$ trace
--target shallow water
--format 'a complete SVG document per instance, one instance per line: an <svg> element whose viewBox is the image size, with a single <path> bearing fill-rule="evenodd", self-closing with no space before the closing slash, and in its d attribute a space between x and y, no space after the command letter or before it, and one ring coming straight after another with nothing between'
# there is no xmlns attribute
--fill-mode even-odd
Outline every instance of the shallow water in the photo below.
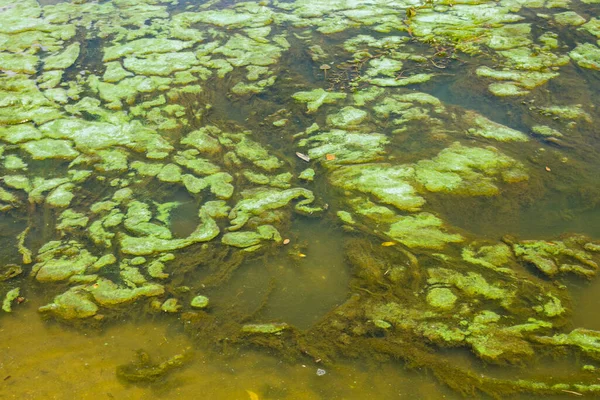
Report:
<svg viewBox="0 0 600 400"><path fill-rule="evenodd" d="M596 276L600 238L600 145L598 134L600 94L598 28L560 22L560 13L575 10L586 23L598 22L599 4L547 2L529 6L520 1L348 2L169 2L151 1L77 2L0 0L0 120L1 158L0 265L18 264L23 273L5 278L0 270L0 296L19 287L19 297L4 301L13 311L0 313L0 398L113 398L308 399L572 398L599 394L600 323L596 317L600 298ZM570 254L544 254L558 269L548 273L517 250L534 239L550 246L568 242ZM502 72L558 72L557 76L528 87L516 77L495 79L476 75L482 65ZM65 73L49 88L44 63L76 41L82 48L68 66L47 68ZM465 250L503 245L510 254L505 261L468 262ZM143 373L179 356L185 361L151 380L121 375L124 365ZM173 39L162 49L154 42L103 61L107 53L138 39ZM340 96L315 107L296 95L319 88ZM508 81L526 94L495 96L492 85ZM519 45L500 29L531 23ZM585 66L571 51L583 43L597 47ZM587 114L571 117L543 111L550 106L572 106ZM487 118L498 136L478 134L475 114ZM258 195L267 192L274 195L304 189L279 205ZM65 227L65 210L78 212L90 220ZM133 82L134 76L151 78L122 95L117 82ZM229 245L220 240L235 232L252 236L246 243ZM440 225L402 227L415 216L435 219ZM11 63L11 57L37 56L33 70ZM564 135L552 137L532 133L535 125L548 125ZM534 56L511 64L514 48L534 51ZM82 123L80 130L51 129L53 121ZM190 301L198 294L210 298L208 309L192 308ZM426 73L432 76L419 83L396 87L397 82ZM87 250L95 258L81 269L69 272ZM580 342L567 336L577 327L593 331ZM462 38L443 18L458 15L458 32L476 32ZM15 138L13 128L33 129L39 137ZM544 47L539 35L555 32L558 45ZM61 241L62 253L40 252L50 241ZM98 288L108 281L119 287L102 298ZM193 132L210 126L216 129L194 143ZM48 138L62 144L49 150L34 147ZM353 95L373 89L381 91L363 102ZM133 289L159 288L152 294L129 297ZM101 255L116 256L107 266L94 267ZM313 181L299 177L309 166L316 171ZM278 332L255 332L256 327L284 327ZM43 190L43 178L64 180ZM125 75L110 78L109 62ZM182 57L160 64L163 53ZM156 260L165 263L161 272L150 270ZM547 64L536 69L525 65L543 59ZM216 234L197 240L197 235L212 228ZM92 134L84 130L96 123L104 125ZM59 113L46 118L43 106ZM506 129L518 139L501 139ZM405 206L412 195L423 202ZM412 171L398 178L396 167ZM10 80L14 74L32 87ZM346 105L359 114L343 115ZM436 290L447 298L432 299ZM145 173L143 165L159 168ZM73 175L90 172L78 181Z"/></svg>

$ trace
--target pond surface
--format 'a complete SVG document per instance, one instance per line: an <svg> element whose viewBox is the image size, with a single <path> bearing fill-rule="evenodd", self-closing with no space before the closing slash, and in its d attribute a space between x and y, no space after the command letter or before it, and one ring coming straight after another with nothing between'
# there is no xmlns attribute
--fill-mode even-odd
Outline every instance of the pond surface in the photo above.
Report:
<svg viewBox="0 0 600 400"><path fill-rule="evenodd" d="M600 257L600 143L598 136L600 93L600 2L596 0L452 0L204 1L116 0L110 1L0 0L0 297L3 301L0 317L0 398L151 398L272 399L518 398L522 399L592 397L600 394L600 298L596 276Z"/></svg>

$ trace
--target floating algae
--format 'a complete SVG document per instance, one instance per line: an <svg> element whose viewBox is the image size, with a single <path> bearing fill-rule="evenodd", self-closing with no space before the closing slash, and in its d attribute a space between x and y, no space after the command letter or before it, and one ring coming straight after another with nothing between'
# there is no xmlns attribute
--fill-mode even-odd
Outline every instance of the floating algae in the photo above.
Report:
<svg viewBox="0 0 600 400"><path fill-rule="evenodd" d="M458 225L460 210L488 217L498 211L517 220L547 195L569 199L557 218L563 222L594 209L599 194L590 171L597 170L593 127L598 117L593 84L599 66L598 21L590 12L597 2L537 1L390 1L351 2L338 0L186 5L160 1L66 2L51 5L0 0L0 207L10 228L13 217L22 226L1 238L8 249L0 273L5 309L10 309L20 292L36 298L35 285L43 285L50 301L38 309L45 317L84 324L118 323L121 313L163 313L165 318L180 318L190 336L219 347L253 345L273 350L289 361L310 357L332 363L345 356L369 360L396 359L433 371L439 380L469 398L484 393L497 397L526 392L537 396L570 392L597 394L600 388L591 374L584 372L549 377L534 368L542 354L588 366L598 360L598 332L573 325L573 281L595 279L600 259L598 231L535 237L502 223L484 238ZM294 261L277 268L300 271L310 251L294 234L294 222L310 217L338 227L341 240L348 240L346 260L353 273L344 301L321 317L320 322L301 332L285 319L265 317L277 283L267 285L257 307L249 312L224 304L219 296L242 263L253 258L270 265L271 255L284 254ZM117 368L118 376L128 382L155 382L183 364L183 354L155 364L141 351L136 362ZM470 366L457 366L444 348L462 349L474 357ZM513 374L500 380L485 364L499 364ZM529 374L512 368L514 364L531 366ZM501 203L502 209L480 210Z"/></svg>

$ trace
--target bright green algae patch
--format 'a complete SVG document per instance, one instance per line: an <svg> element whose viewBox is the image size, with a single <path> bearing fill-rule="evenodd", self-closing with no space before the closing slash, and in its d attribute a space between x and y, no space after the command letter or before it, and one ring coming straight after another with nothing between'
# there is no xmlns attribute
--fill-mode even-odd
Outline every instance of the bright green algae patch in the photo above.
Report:
<svg viewBox="0 0 600 400"><path fill-rule="evenodd" d="M592 394L600 390L591 376L500 380L476 367L459 367L437 349L462 347L488 364L528 364L543 353L558 358L576 353L597 360L597 332L570 326L571 305L564 275L592 279L596 274L600 245L592 238L576 236L495 242L451 225L448 215L472 204L532 204L544 190L571 190L561 174L538 174L564 169L549 163L556 158L570 175L578 160L563 151L586 135L598 112L588 104L566 105L544 91L564 86L566 64L597 71L597 21L571 2L462 1L450 3L313 1L187 5L185 11L175 4L127 2L38 4L30 0L0 7L0 153L3 178L0 184L0 208L35 224L22 230L11 244L30 277L47 287L53 301L39 309L44 315L82 325L117 321L122 312L166 313L181 319L193 336L207 343L264 346L292 361L308 355L331 362L343 354L370 359L399 359L428 370L467 398L483 392L500 398L519 392L559 395L568 390ZM248 256L263 257L285 250L294 261L302 261L302 247L285 246L294 219L316 218L332 222L336 215L348 234L344 256L353 273L347 296L315 325L299 332L288 322L262 323L259 310L249 315L203 295L208 290L226 290L228 280ZM470 81L465 96L499 96L518 114L504 117L504 107L488 116L483 105L475 111L448 104L430 94L457 74L457 59L461 59L460 74ZM6 274L31 296L25 275L17 277ZM18 292L11 291L9 304L17 313ZM95 54L83 45L89 40L101 46ZM547 282L532 273L544 273Z"/></svg>

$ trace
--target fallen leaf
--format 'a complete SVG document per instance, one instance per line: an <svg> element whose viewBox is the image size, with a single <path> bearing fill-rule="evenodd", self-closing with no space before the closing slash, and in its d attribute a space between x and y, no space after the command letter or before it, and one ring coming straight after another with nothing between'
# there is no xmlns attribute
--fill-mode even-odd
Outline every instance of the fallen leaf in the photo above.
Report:
<svg viewBox="0 0 600 400"><path fill-rule="evenodd" d="M255 392L248 390L245 391L248 393L250 400L259 400L259 397Z"/></svg>
<svg viewBox="0 0 600 400"><path fill-rule="evenodd" d="M381 246L385 247L389 247L394 245L397 243L393 241L387 241L382 243L381 242Z"/></svg>
<svg viewBox="0 0 600 400"><path fill-rule="evenodd" d="M298 257L302 258L306 257L306 255L302 253L298 253Z"/></svg>
<svg viewBox="0 0 600 400"><path fill-rule="evenodd" d="M287 238L283 240L283 244L286 245L290 243L290 239Z"/></svg>
<svg viewBox="0 0 600 400"><path fill-rule="evenodd" d="M546 165L545 169L547 172L551 172L551 169L547 166Z"/></svg>

